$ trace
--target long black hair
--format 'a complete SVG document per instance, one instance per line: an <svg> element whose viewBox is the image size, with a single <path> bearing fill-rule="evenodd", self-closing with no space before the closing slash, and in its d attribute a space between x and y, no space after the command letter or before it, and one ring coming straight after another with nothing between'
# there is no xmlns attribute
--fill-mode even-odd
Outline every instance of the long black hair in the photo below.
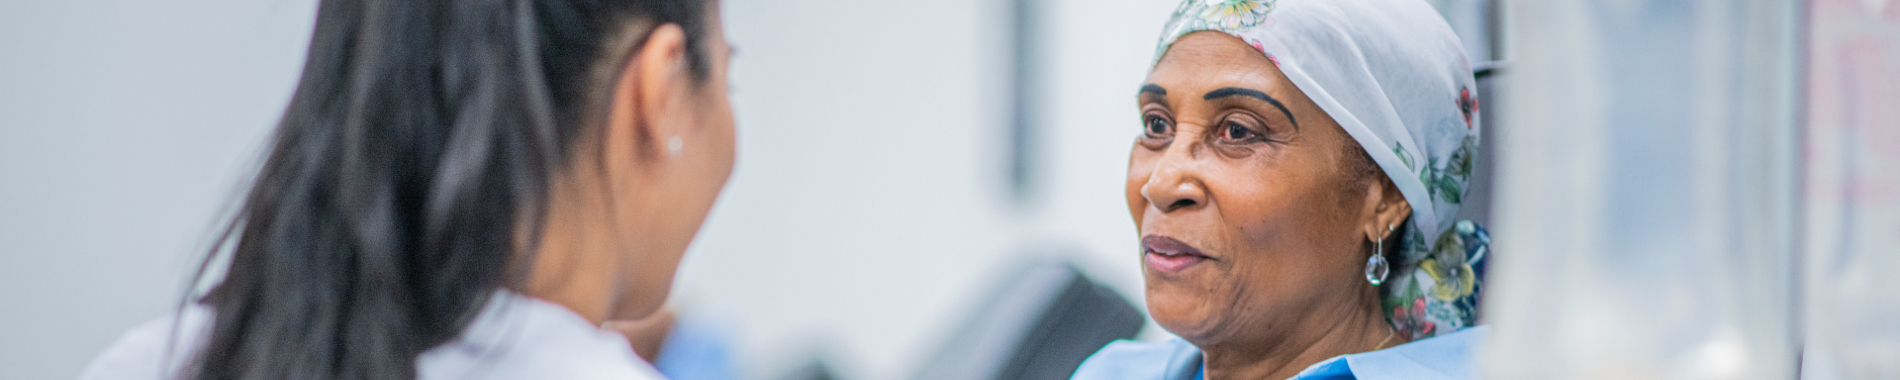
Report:
<svg viewBox="0 0 1900 380"><path fill-rule="evenodd" d="M686 32L687 65L694 79L703 80L709 69L702 39L710 10L707 0L322 0L303 73L252 188L197 276L201 283L220 252L229 252L229 265L222 280L196 300L213 309L215 327L183 377L197 379L414 379L419 353L457 337L497 290L520 284L527 272L526 263L547 204L551 177L565 166L595 120L616 74L654 25L677 24Z"/></svg>

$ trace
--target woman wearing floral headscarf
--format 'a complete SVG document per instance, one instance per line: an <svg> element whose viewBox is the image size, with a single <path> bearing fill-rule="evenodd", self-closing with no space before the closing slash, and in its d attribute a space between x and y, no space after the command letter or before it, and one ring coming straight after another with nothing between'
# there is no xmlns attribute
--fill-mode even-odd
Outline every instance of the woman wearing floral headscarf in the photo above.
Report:
<svg viewBox="0 0 1900 380"><path fill-rule="evenodd" d="M1181 338L1161 343L1116 342L1099 351L1077 370L1075 379L1471 379L1469 349L1486 330L1473 327L1486 240L1484 230L1469 222L1453 221L1464 195L1480 131L1470 66L1455 35L1429 5L1417 0L1186 0L1163 31L1152 72L1137 93L1142 129L1132 150L1126 192L1130 212L1140 231L1149 311L1157 323Z"/></svg>

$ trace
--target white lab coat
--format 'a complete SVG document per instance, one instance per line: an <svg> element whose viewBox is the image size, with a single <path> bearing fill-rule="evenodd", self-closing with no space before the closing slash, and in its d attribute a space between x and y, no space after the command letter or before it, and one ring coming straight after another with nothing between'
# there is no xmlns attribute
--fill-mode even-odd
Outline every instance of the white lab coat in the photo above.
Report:
<svg viewBox="0 0 1900 380"><path fill-rule="evenodd" d="M634 353L624 335L599 328L565 307L503 290L489 302L459 338L424 352L417 360L418 380L483 379L579 379L664 380L663 376ZM144 323L133 328L102 352L78 377L82 380L174 380L182 366L188 363L206 335L212 319L211 309L201 305L192 305L176 315Z"/></svg>

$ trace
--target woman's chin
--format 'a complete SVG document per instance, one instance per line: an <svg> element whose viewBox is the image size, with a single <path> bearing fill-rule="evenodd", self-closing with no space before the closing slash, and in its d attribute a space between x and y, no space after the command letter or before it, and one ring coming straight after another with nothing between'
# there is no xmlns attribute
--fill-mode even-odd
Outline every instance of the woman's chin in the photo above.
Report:
<svg viewBox="0 0 1900 380"><path fill-rule="evenodd" d="M653 315L664 307L667 296L670 291L670 283L661 283L657 285L646 284L622 295L617 301L609 319L624 320L634 320L643 319Z"/></svg>
<svg viewBox="0 0 1900 380"><path fill-rule="evenodd" d="M1214 324L1206 316L1198 317L1166 318L1156 313L1155 318L1158 325L1167 331L1189 342L1197 345L1207 341L1209 337L1216 335L1212 333Z"/></svg>
<svg viewBox="0 0 1900 380"><path fill-rule="evenodd" d="M1160 288L1150 285L1147 296L1149 313L1158 325L1166 330L1191 342L1195 342L1206 336L1218 324L1217 317L1222 314L1219 309L1228 305L1217 305L1209 301L1205 294L1183 294L1177 292L1185 289L1172 289Z"/></svg>

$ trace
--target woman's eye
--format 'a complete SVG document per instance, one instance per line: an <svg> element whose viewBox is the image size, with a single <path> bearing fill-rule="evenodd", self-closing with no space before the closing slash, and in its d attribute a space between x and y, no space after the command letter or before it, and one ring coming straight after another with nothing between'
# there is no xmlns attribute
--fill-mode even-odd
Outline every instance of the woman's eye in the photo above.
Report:
<svg viewBox="0 0 1900 380"><path fill-rule="evenodd" d="M1233 140L1245 140L1257 136L1252 130L1237 122L1233 121L1229 121L1225 123L1226 125L1226 138Z"/></svg>
<svg viewBox="0 0 1900 380"><path fill-rule="evenodd" d="M1151 136L1162 136L1168 134L1169 130L1169 126L1164 118L1152 117L1147 120L1145 128L1145 133Z"/></svg>

